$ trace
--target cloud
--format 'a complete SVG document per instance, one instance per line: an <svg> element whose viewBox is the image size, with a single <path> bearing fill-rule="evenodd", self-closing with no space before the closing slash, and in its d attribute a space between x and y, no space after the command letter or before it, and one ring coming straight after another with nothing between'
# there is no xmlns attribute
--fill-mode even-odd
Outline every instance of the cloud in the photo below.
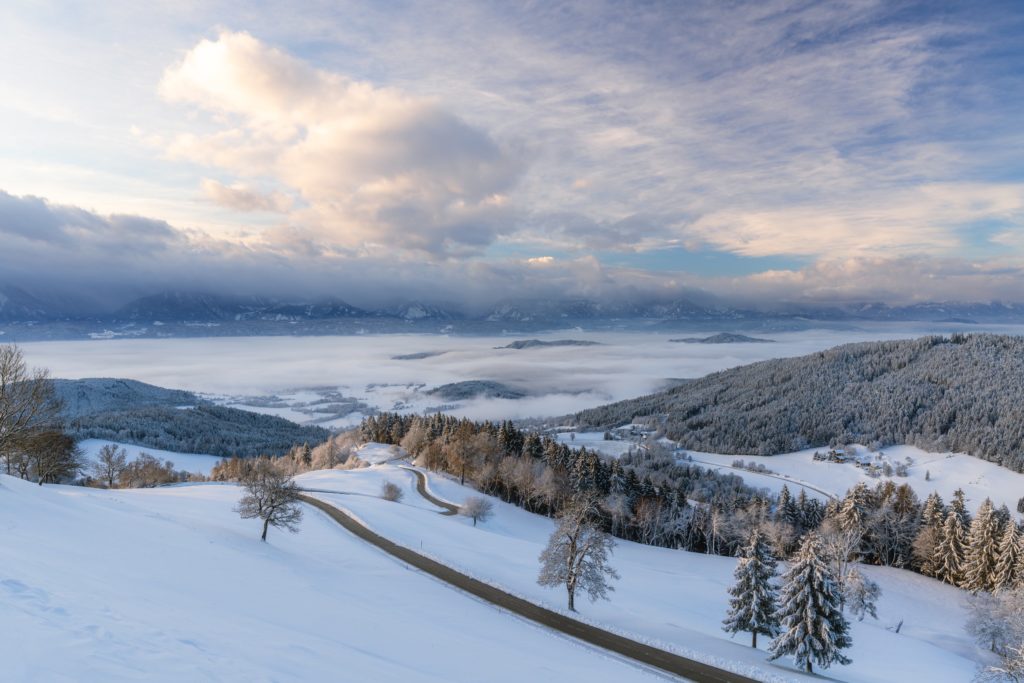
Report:
<svg viewBox="0 0 1024 683"><path fill-rule="evenodd" d="M281 192L263 192L252 189L242 183L238 183L228 186L211 179L203 179L201 183L201 189L205 197L216 204L239 211L246 212L259 211L281 213L287 212L293 205L291 198Z"/></svg>
<svg viewBox="0 0 1024 683"><path fill-rule="evenodd" d="M374 307L412 299L457 306L478 313L506 300L587 298L608 301L685 298L772 307L782 301L825 302L877 300L898 303L926 300L981 301L996 299L1016 301L1024 289L1024 261L1011 257L977 262L966 258L917 256L860 256L816 261L802 269L766 271L743 277L697 277L684 272L652 272L636 268L608 267L589 254L571 258L546 255L517 259L447 259L435 261L392 255L371 255L334 249L309 238L305 232L282 230L275 240L244 242L220 239L198 230L183 230L158 220L133 215L105 215L28 196L20 198L0 191L0 285L13 284L29 290L96 299L109 309L136 297L171 289L308 299L326 296L339 297L359 306Z"/></svg>
<svg viewBox="0 0 1024 683"><path fill-rule="evenodd" d="M178 135L168 146L168 154L246 177L266 179L300 195L305 205L290 214L288 223L319 242L342 249L410 249L442 254L479 250L510 229L515 213L507 200L523 169L523 162L484 131L463 121L434 101L315 68L244 33L223 32L215 40L203 40L165 72L159 92L170 101L191 105L214 115L215 133ZM209 184L204 190L235 204L251 205L246 197Z"/></svg>

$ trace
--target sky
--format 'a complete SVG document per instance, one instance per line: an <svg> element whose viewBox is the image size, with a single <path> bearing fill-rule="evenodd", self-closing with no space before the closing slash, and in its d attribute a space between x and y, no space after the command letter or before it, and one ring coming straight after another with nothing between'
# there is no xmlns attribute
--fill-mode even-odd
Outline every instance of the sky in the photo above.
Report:
<svg viewBox="0 0 1024 683"><path fill-rule="evenodd" d="M362 306L409 298L486 306L498 300L539 297L635 298L703 295L738 301L1022 301L1024 278L1024 6L1017 2L792 1L736 2L367 2L250 3L206 1L77 3L15 0L0 5L0 284L85 293L114 302L173 288L288 297L337 296Z"/></svg>

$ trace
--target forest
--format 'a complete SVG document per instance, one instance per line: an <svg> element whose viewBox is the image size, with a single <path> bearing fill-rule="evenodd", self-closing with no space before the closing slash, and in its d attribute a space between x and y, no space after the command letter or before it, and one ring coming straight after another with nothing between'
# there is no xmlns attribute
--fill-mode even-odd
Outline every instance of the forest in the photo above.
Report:
<svg viewBox="0 0 1024 683"><path fill-rule="evenodd" d="M635 421L649 425L690 450L733 454L772 455L818 446L863 443L874 447L896 444L913 445L931 451L964 452L1024 472L1024 338L985 334L932 336L917 339L851 344L796 358L770 360L712 374L661 392L580 412L574 417L579 429L602 429Z"/></svg>
<svg viewBox="0 0 1024 683"><path fill-rule="evenodd" d="M449 473L501 499L536 513L556 516L582 493L599 501L595 511L604 530L617 537L646 544L730 556L738 555L755 530L765 535L776 558L792 558L809 533L818 536L836 577L844 577L851 562L890 566L918 572L977 593L1020 587L1024 581L1022 531L1005 506L997 508L985 500L974 517L969 513L962 490L947 502L934 493L922 502L910 486L886 478L873 487L860 482L842 497L823 503L804 494L793 496L785 486L778 496L745 485L741 477L702 468L656 444L612 460L585 448L572 448L546 436L520 431L511 423L474 422L440 414L424 417L386 413L365 419L359 430L361 439L401 445L428 468Z"/></svg>
<svg viewBox="0 0 1024 683"><path fill-rule="evenodd" d="M105 412L78 417L68 421L64 430L77 439L99 439L147 446L156 449L185 453L200 453L228 457L235 456L282 455L298 443L318 444L326 440L330 432L320 427L299 425L279 417L208 404L202 404L188 409L163 406L150 406L136 409Z"/></svg>

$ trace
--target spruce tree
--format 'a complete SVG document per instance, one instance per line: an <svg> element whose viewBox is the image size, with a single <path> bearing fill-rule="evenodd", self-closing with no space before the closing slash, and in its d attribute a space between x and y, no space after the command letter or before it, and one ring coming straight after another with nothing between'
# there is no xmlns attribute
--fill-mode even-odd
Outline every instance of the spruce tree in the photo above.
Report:
<svg viewBox="0 0 1024 683"><path fill-rule="evenodd" d="M757 648L757 634L773 637L779 634L776 598L776 587L771 583L776 574L776 561L772 554L767 540L759 529L754 529L734 571L735 583L728 591L731 596L729 613L723 623L723 630L733 634L739 631L750 632L752 636L752 647Z"/></svg>
<svg viewBox="0 0 1024 683"><path fill-rule="evenodd" d="M942 529L941 538L935 550L935 559L933 564L936 578L954 585L960 585L964 560L964 528L959 514L951 506Z"/></svg>
<svg viewBox="0 0 1024 683"><path fill-rule="evenodd" d="M955 491L952 501L949 506L951 510L955 511L960 518L961 525L965 530L970 526L971 520L970 513L967 511L965 494L963 490L959 488Z"/></svg>
<svg viewBox="0 0 1024 683"><path fill-rule="evenodd" d="M945 507L943 502L938 493L933 492L926 499L921 515L921 522L922 526L930 526L938 528L942 526L945 516Z"/></svg>
<svg viewBox="0 0 1024 683"><path fill-rule="evenodd" d="M788 524L794 524L797 514L790 492L786 484L783 484L778 501L775 517L775 521Z"/></svg>
<svg viewBox="0 0 1024 683"><path fill-rule="evenodd" d="M1006 525L999 544L998 559L995 570L994 589L1012 589L1017 586L1020 576L1021 552L1019 531L1012 521Z"/></svg>
<svg viewBox="0 0 1024 683"><path fill-rule="evenodd" d="M999 525L990 500L986 498L971 525L965 555L963 569L963 587L975 593L982 591L989 592L993 591L999 547Z"/></svg>
<svg viewBox="0 0 1024 683"><path fill-rule="evenodd" d="M808 673L812 673L812 664L816 663L822 668L827 668L833 663L848 664L851 660L840 652L852 644L849 632L849 623L842 614L840 592L835 578L821 558L823 553L817 536L813 533L806 536L794 562L783 576L781 604L778 614L782 632L770 645L771 661L786 655L792 656L797 666L804 667Z"/></svg>

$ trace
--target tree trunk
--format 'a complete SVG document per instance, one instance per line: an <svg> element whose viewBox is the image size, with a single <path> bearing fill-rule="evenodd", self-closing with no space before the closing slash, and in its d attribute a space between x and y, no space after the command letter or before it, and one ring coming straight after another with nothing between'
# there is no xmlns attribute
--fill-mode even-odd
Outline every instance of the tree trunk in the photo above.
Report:
<svg viewBox="0 0 1024 683"><path fill-rule="evenodd" d="M261 540L265 542L267 534L269 523L269 518L263 520L264 521L262 533Z"/></svg>
<svg viewBox="0 0 1024 683"><path fill-rule="evenodd" d="M808 660L806 664L806 670L809 674L813 673L812 668L812 664L810 660Z"/></svg>
<svg viewBox="0 0 1024 683"><path fill-rule="evenodd" d="M465 481L465 464L462 464L461 468L460 477L460 485L464 485Z"/></svg>
<svg viewBox="0 0 1024 683"><path fill-rule="evenodd" d="M752 647L756 649L757 645L757 632L753 630L752 635Z"/></svg>
<svg viewBox="0 0 1024 683"><path fill-rule="evenodd" d="M575 612L574 601L574 590L567 587L568 599L568 609L573 612Z"/></svg>

